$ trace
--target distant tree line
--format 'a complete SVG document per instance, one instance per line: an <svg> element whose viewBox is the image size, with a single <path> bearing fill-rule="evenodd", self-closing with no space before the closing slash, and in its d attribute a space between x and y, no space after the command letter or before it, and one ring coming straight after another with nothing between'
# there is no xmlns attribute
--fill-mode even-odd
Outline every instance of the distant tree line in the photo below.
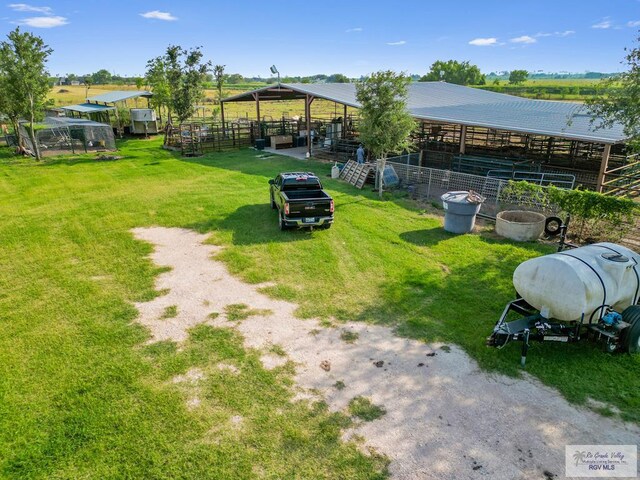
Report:
<svg viewBox="0 0 640 480"><path fill-rule="evenodd" d="M432 64L428 72L424 75L414 74L406 75L413 81L442 81L462 85L484 85L490 82L499 86L501 81L507 81L513 85L518 85L529 79L533 80L548 79L591 79L595 80L620 77L620 73L591 72L581 73L556 73L534 72L523 70L502 71L482 74L478 66L466 61L446 60L438 60ZM148 84L145 78L137 76L125 76L112 73L105 69L101 69L93 73L87 74L77 74L71 73L62 77L50 77L50 84L79 82L88 85L135 85L142 88ZM205 75L205 85L209 88L219 89L221 77L225 85L240 85L254 83L273 84L277 82L277 78L256 76L248 77L238 73L225 73L222 77L216 76L211 72ZM333 74L318 74L307 76L285 76L280 79L282 83L351 83L362 80L366 77L352 78L340 73Z"/></svg>

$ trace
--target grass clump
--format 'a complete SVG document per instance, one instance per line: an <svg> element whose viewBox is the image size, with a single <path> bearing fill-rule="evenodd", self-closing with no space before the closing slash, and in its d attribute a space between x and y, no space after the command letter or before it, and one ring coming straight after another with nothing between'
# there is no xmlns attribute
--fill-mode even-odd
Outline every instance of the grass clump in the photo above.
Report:
<svg viewBox="0 0 640 480"><path fill-rule="evenodd" d="M380 418L386 414L386 410L382 407L373 404L369 398L361 396L357 396L350 401L348 406L348 410L351 416L356 417L364 421L372 421Z"/></svg>
<svg viewBox="0 0 640 480"><path fill-rule="evenodd" d="M244 304L230 304L225 307L225 312L228 320L233 321L241 321L246 319L252 316L264 316L273 313L270 309L251 309L248 305Z"/></svg>
<svg viewBox="0 0 640 480"><path fill-rule="evenodd" d="M165 308L160 318L163 319L168 319L177 317L178 313L178 309L177 305L172 305Z"/></svg>
<svg viewBox="0 0 640 480"><path fill-rule="evenodd" d="M340 335L341 340L349 344L354 344L359 337L359 333L348 330L342 330L341 334Z"/></svg>
<svg viewBox="0 0 640 480"><path fill-rule="evenodd" d="M268 350L269 352L281 357L285 357L286 356L286 352L282 346L277 344L271 344Z"/></svg>
<svg viewBox="0 0 640 480"><path fill-rule="evenodd" d="M335 382L336 383L332 386L338 390L342 390L347 387L346 386L344 382L345 381L339 380Z"/></svg>
<svg viewBox="0 0 640 480"><path fill-rule="evenodd" d="M213 320L219 317L220 314L217 312L212 312L208 314L207 318L211 320Z"/></svg>

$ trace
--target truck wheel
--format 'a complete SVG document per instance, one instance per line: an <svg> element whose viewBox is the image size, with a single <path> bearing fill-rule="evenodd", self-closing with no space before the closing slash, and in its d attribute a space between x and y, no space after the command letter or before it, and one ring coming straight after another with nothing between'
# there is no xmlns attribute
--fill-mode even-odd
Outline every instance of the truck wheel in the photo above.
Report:
<svg viewBox="0 0 640 480"><path fill-rule="evenodd" d="M623 332L621 342L623 350L629 353L640 353L640 306L636 305L628 307L622 313L623 320L631 325Z"/></svg>
<svg viewBox="0 0 640 480"><path fill-rule="evenodd" d="M284 231L288 229L288 227L284 221L282 216L280 213L278 217L279 219L279 229L282 231Z"/></svg>
<svg viewBox="0 0 640 480"><path fill-rule="evenodd" d="M274 200L273 195L274 194L270 194L270 203L271 209L276 209L277 207L277 206Z"/></svg>
<svg viewBox="0 0 640 480"><path fill-rule="evenodd" d="M325 224L320 227L324 230L326 230L330 229L332 224Z"/></svg>

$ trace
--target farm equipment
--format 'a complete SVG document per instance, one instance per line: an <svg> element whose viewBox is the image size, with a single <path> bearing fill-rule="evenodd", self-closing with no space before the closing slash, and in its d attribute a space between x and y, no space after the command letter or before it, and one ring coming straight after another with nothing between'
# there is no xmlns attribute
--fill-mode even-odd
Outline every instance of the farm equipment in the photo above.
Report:
<svg viewBox="0 0 640 480"><path fill-rule="evenodd" d="M488 341L489 346L501 348L513 341L522 341L521 366L525 367L530 341L570 343L586 338L601 342L607 352L640 352L640 289L640 255L625 247L611 243L597 243L580 248L565 241L568 221L563 222L556 218L547 219L546 234L561 235L559 252L525 261L516 268L512 276L517 298L507 304Z"/></svg>

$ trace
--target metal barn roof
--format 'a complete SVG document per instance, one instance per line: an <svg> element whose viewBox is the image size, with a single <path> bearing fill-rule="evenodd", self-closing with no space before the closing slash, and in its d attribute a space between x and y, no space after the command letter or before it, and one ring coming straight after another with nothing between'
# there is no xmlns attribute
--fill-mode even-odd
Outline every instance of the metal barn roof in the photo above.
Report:
<svg viewBox="0 0 640 480"><path fill-rule="evenodd" d="M112 128L110 125L86 119L80 118L58 117L46 117L43 122L50 125L59 126L82 126L101 127Z"/></svg>
<svg viewBox="0 0 640 480"><path fill-rule="evenodd" d="M82 104L65 106L59 107L63 110L67 110L82 113L93 113L111 110L115 110L115 107L111 106L99 105L87 103Z"/></svg>
<svg viewBox="0 0 640 480"><path fill-rule="evenodd" d="M113 91L91 97L87 99L90 102L94 102L113 103L133 98L142 97L151 97L154 95L148 91L119 91L115 90L117 91Z"/></svg>
<svg viewBox="0 0 640 480"><path fill-rule="evenodd" d="M534 100L442 82L419 82L410 84L407 105L409 112L418 119L504 130L508 131L549 136L600 143L618 143L627 139L621 124L617 124L610 128L596 128L591 122L591 116L583 105L575 103L538 100ZM307 94L320 98L358 108L355 84L335 84L287 84L273 85L224 99L224 102L243 101L254 101L253 93L259 93L260 100L282 100L303 98Z"/></svg>

